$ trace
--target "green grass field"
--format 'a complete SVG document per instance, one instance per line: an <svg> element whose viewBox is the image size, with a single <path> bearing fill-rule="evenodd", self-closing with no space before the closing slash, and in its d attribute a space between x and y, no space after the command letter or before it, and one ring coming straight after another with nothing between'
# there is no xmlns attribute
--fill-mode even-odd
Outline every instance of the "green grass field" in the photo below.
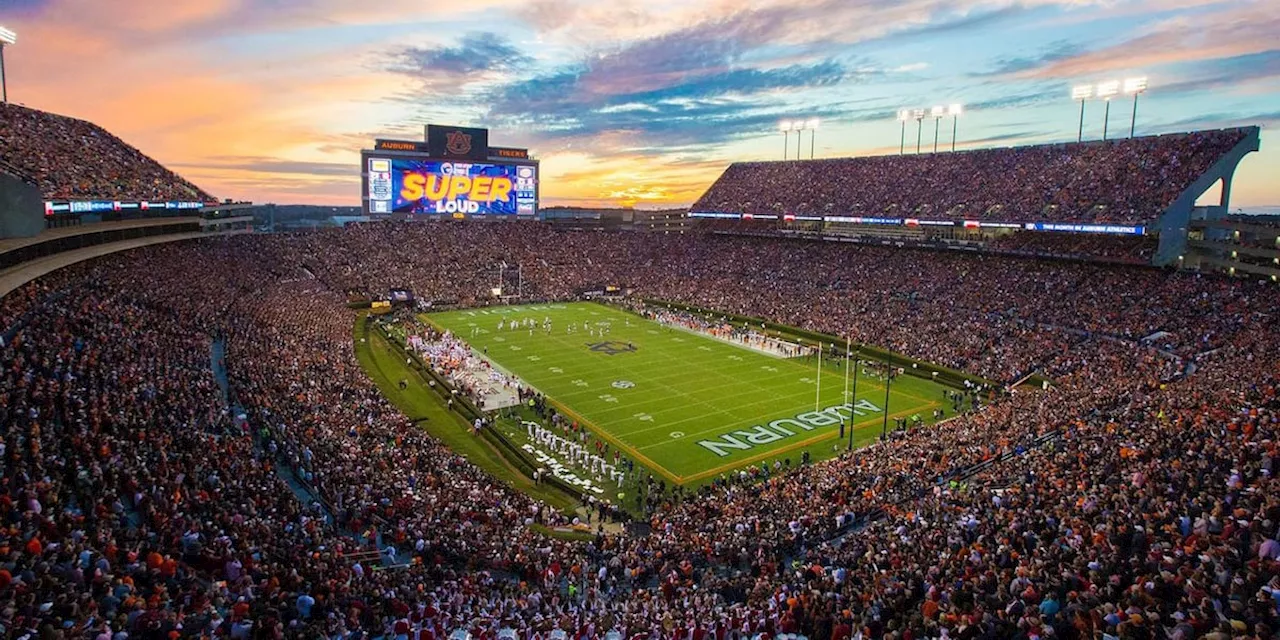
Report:
<svg viewBox="0 0 1280 640"><path fill-rule="evenodd" d="M481 438L476 438L471 432L471 425L458 414L447 409L444 401L426 386L412 369L406 365L403 352L367 326L365 316L356 319L353 332L356 356L362 367L387 398L407 417L475 464L485 469L492 475L516 489L533 496L562 511L570 512L575 504L569 497L542 485L536 485L505 459L501 452ZM400 389L397 382L402 380L417 381L406 389Z"/></svg>
<svg viewBox="0 0 1280 640"><path fill-rule="evenodd" d="M855 446L878 437L884 417L885 389L883 381L859 376L856 399L844 400L844 363L827 363L820 376L815 358L784 359L713 338L651 322L629 312L594 303L568 303L440 312L424 316L429 322L453 332L500 366L550 398L570 417L579 420L653 472L679 484L694 484L738 467L786 458L797 464L806 449L816 459L829 457L846 445L838 441L840 416L853 423ZM916 414L930 422L932 408L945 405L942 385L912 376L900 376L892 383L887 410L891 418ZM506 327L512 319L534 319L535 329L497 330L500 320ZM582 323L609 326L609 334L591 336ZM541 327L548 316L553 324L549 335Z"/></svg>

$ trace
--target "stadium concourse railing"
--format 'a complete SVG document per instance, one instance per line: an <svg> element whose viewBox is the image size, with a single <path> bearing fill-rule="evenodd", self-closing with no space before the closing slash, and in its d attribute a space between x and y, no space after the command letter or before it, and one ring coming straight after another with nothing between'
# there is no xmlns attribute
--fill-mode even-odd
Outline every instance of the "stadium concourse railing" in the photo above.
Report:
<svg viewBox="0 0 1280 640"><path fill-rule="evenodd" d="M965 381L992 389L999 389L1005 386L1000 383L962 371L919 360L866 344L854 344L855 348L864 356L901 368L904 372L918 377L932 380L957 388L965 388ZM761 318L722 312L690 305L662 300L641 298L642 303L708 316L721 317L732 322L745 323L763 327L766 331L781 337L791 337L804 342L821 345L842 345L846 339L840 337L779 324Z"/></svg>
<svg viewBox="0 0 1280 640"><path fill-rule="evenodd" d="M381 336L405 354L410 361L410 368L444 401L454 399L453 410L471 423L486 416L465 394L459 393L448 380L423 361L403 340L392 334L382 325L372 321L372 316L366 314L361 321L366 324L362 332L367 333L372 324ZM525 476L552 487L576 500L585 500L586 496L582 491L548 473L534 474L541 468L536 461L497 429L487 428L481 430L481 437L498 447L503 456Z"/></svg>
<svg viewBox="0 0 1280 640"><path fill-rule="evenodd" d="M3 160L0 160L0 170L18 179L28 185L38 187L38 182L35 178L13 165Z"/></svg>

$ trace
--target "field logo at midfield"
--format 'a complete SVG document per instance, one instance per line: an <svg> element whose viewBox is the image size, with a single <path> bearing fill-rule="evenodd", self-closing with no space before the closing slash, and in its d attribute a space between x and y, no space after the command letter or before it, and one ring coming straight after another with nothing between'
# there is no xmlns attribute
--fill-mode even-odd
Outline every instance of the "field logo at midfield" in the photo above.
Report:
<svg viewBox="0 0 1280 640"><path fill-rule="evenodd" d="M587 345L590 350L594 352L604 353L608 355L616 355L622 353L634 352L637 351L636 347L630 343L619 341L607 341L596 343L588 343Z"/></svg>
<svg viewBox="0 0 1280 640"><path fill-rule="evenodd" d="M811 431L817 428L838 425L842 419L882 412L881 408L867 400L862 399L852 404L847 403L834 405L818 411L802 413L790 418L774 420L766 425L757 425L749 429L739 430L723 435L717 440L702 440L697 443L719 457L729 456L733 450L746 450L794 436L801 432Z"/></svg>

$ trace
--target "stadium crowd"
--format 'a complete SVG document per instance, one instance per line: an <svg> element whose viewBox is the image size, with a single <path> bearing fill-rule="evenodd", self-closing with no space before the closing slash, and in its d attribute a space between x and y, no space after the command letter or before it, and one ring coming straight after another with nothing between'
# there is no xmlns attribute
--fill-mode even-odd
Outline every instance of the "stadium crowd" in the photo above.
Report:
<svg viewBox="0 0 1280 640"><path fill-rule="evenodd" d="M643 234L596 234L561 232L541 225L526 225L516 234L496 225L417 224L400 226L372 225L300 235L285 251L333 289L365 297L385 294L388 286L409 286L426 298L464 305L485 304L502 262L522 267L524 299L562 299L607 284L631 287L644 296L770 320L850 338L1001 381L1011 380L1041 365L1051 353L1069 347L1089 333L1137 340L1159 334L1161 344L1185 357L1218 347L1239 327L1238 316L1255 312L1271 289L1265 284L1223 281L1186 273L1085 264L1068 264L946 252L746 237L686 235L665 237L659 242ZM427 242L437 250L422 251Z"/></svg>
<svg viewBox="0 0 1280 640"><path fill-rule="evenodd" d="M216 199L99 126L86 121L8 103L0 103L0 157L4 164L37 183L47 200L193 201L210 202Z"/></svg>
<svg viewBox="0 0 1280 640"><path fill-rule="evenodd" d="M732 164L691 209L702 212L890 217L942 220L989 220L1140 224L1156 219L1187 187L1247 135L1240 128L1113 140L989 149L951 153L918 154L780 162L745 162Z"/></svg>
<svg viewBox="0 0 1280 640"><path fill-rule="evenodd" d="M799 634L818 640L956 638L1272 638L1280 627L1280 487L1277 482L1277 295L1254 283L1152 270L746 238L566 233L538 225L378 224L298 235L245 236L142 248L58 271L0 300L8 340L0 350L0 423L4 428L0 490L0 634L17 638L441 638L459 631L481 638L625 638L696 640ZM610 534L579 542L543 537L531 524L556 525L570 518L496 481L408 421L380 395L356 362L349 297L410 285L420 299L484 305L496 263L520 264L527 298L564 299L599 283L621 284L640 296L663 298L825 331L1008 380L1033 367L1054 375L1055 387L982 402L980 410L791 472L726 476L694 493L664 493L643 532Z"/></svg>

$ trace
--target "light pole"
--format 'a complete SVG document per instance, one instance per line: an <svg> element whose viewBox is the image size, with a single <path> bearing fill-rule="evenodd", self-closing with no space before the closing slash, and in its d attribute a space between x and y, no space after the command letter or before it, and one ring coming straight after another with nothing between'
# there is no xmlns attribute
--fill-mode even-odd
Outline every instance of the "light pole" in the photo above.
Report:
<svg viewBox="0 0 1280 640"><path fill-rule="evenodd" d="M1124 93L1133 95L1133 107L1131 119L1130 138L1134 137L1136 122L1136 117L1138 102L1138 96L1146 90L1148 86L1147 77L1139 77L1126 79L1124 83Z"/></svg>
<svg viewBox="0 0 1280 640"><path fill-rule="evenodd" d="M887 439L887 424L889 412L890 389L892 378L892 369L890 363L884 362L885 370L885 405L883 409L884 414L882 427L882 442Z"/></svg>
<svg viewBox="0 0 1280 640"><path fill-rule="evenodd" d="M961 114L963 109L962 105L957 103L958 104L951 104L948 109L949 113L953 118L953 129L952 146L951 151L955 153L956 147L956 136L958 125L958 118Z"/></svg>
<svg viewBox="0 0 1280 640"><path fill-rule="evenodd" d="M1072 100L1080 100L1080 113L1078 135L1077 143L1082 142L1083 125L1084 119L1085 103L1088 98L1092 97L1093 93L1093 85L1083 85L1072 88Z"/></svg>
<svg viewBox="0 0 1280 640"><path fill-rule="evenodd" d="M789 133L792 129L792 121L781 121L779 125L780 131L784 133L784 155L783 160L787 160L787 154L789 150Z"/></svg>
<svg viewBox="0 0 1280 640"><path fill-rule="evenodd" d="M4 65L4 49L6 45L12 45L16 44L16 33L4 27L0 27L0 103L8 103L7 94L7 75Z"/></svg>
<svg viewBox="0 0 1280 640"><path fill-rule="evenodd" d="M941 118L944 117L947 111L946 107L942 106L934 106L931 110L931 114L935 120L935 136L933 153L937 154L938 149L940 122Z"/></svg>
<svg viewBox="0 0 1280 640"><path fill-rule="evenodd" d="M860 345L854 353L852 366L854 367L853 372L853 386L852 395L847 399L850 405L856 405L858 374L858 367L860 363ZM854 425L851 414L849 433L848 436L848 450L852 450ZM847 359L845 365L849 367Z"/></svg>
<svg viewBox="0 0 1280 640"><path fill-rule="evenodd" d="M1101 98L1105 101L1104 116L1103 141L1107 139L1108 126L1109 122L1109 109L1110 101L1119 91L1120 85L1119 81L1113 81L1100 82L1096 88L1097 97Z"/></svg>
<svg viewBox="0 0 1280 640"><path fill-rule="evenodd" d="M905 155L905 128L907 121L911 119L911 111L907 109L903 109L898 112L898 119L900 122L901 127L900 144L900 155Z"/></svg>
<svg viewBox="0 0 1280 640"><path fill-rule="evenodd" d="M818 118L811 118L806 121L805 126L811 133L811 160L814 159L816 144L816 130L818 129L820 122Z"/></svg>
<svg viewBox="0 0 1280 640"><path fill-rule="evenodd" d="M915 109L913 112L913 116L917 123L917 154L919 154L921 150L922 121L925 116L925 109Z"/></svg>

